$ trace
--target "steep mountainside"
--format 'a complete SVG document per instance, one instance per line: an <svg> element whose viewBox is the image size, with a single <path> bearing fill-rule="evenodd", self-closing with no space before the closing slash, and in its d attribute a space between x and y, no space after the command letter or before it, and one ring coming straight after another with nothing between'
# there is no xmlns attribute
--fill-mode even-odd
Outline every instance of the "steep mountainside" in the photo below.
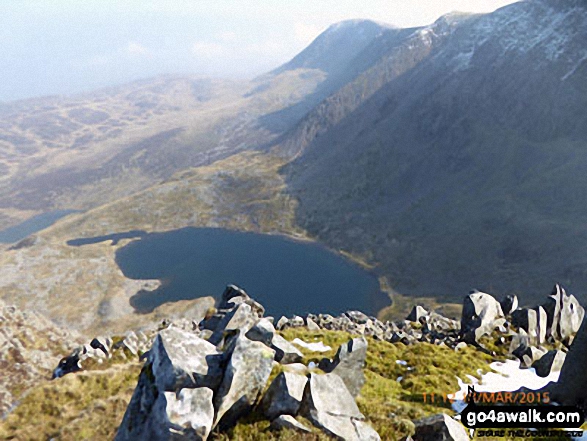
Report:
<svg viewBox="0 0 587 441"><path fill-rule="evenodd" d="M368 81L364 100L360 98L360 77L311 112L280 146L280 150L298 157L285 171L291 192L300 202L296 219L305 230L335 248L346 248L378 264L397 292L457 299L474 284L479 288L520 292L524 301L558 279L579 293L587 292L587 273L584 253L587 243L586 176L587 114L587 10L584 3L541 0L516 3L488 15L468 17L447 28L442 20L430 27L416 30L405 41L407 53L402 61L402 46L391 47L390 58L383 58L380 64L379 82Z"/></svg>

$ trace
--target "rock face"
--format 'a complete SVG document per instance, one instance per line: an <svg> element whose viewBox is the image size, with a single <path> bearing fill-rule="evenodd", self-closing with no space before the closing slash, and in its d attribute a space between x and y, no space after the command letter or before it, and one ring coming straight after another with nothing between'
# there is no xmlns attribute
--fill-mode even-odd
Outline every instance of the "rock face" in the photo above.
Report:
<svg viewBox="0 0 587 441"><path fill-rule="evenodd" d="M558 350L550 350L531 365L536 370L536 374L542 377L547 377L553 372L560 371L564 363L566 357L566 353L562 351Z"/></svg>
<svg viewBox="0 0 587 441"><path fill-rule="evenodd" d="M572 342L573 336L578 332L584 317L585 313L584 309L573 295L567 295L566 291L558 283L553 289L552 293L543 307L547 315L547 331L546 335L554 340L560 341L569 347Z"/></svg>
<svg viewBox="0 0 587 441"><path fill-rule="evenodd" d="M247 414L257 402L271 372L275 352L262 343L248 340L246 337L238 335L232 343L230 359L224 373L223 379L214 399L216 411L215 421L214 425L219 425L221 429L233 426L239 418Z"/></svg>
<svg viewBox="0 0 587 441"><path fill-rule="evenodd" d="M464 340L471 342L476 342L481 336L489 334L497 327L501 325L505 322L504 315L499 302L489 294L481 292L474 292L465 297L462 314L461 323L461 330Z"/></svg>
<svg viewBox="0 0 587 441"><path fill-rule="evenodd" d="M364 337L353 339L346 343L340 346L333 360L325 359L321 360L319 364L319 368L328 373L332 372L341 377L350 393L355 397L358 395L365 382L364 370L367 351L367 342Z"/></svg>
<svg viewBox="0 0 587 441"><path fill-rule="evenodd" d="M272 420L280 415L296 415L299 411L307 381L307 376L289 372L282 372L272 382L263 399L262 406L264 413L268 419Z"/></svg>
<svg viewBox="0 0 587 441"><path fill-rule="evenodd" d="M137 385L116 436L116 440L134 440L139 439L168 440L177 435L196 440L205 440L212 428L214 413L212 388L217 386L222 378L221 362L223 355L217 352L215 346L194 334L175 328L167 328L158 334L148 355Z"/></svg>
<svg viewBox="0 0 587 441"><path fill-rule="evenodd" d="M363 423L364 417L358 408L353 397L347 389L341 378L332 373L323 375L311 374L307 384L300 413L326 432L331 435L346 441L371 440L378 440L379 436L368 426Z"/></svg>

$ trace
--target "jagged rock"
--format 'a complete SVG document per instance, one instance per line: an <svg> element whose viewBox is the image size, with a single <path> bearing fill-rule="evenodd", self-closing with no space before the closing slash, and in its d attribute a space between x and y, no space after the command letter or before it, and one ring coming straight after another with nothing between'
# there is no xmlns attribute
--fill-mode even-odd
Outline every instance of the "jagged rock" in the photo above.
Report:
<svg viewBox="0 0 587 441"><path fill-rule="evenodd" d="M246 292L240 288L234 285L227 285L221 297L219 305L219 309L232 309L237 305L245 302L250 299L250 298Z"/></svg>
<svg viewBox="0 0 587 441"><path fill-rule="evenodd" d="M284 316L280 317L280 318L275 326L276 329L279 330L283 330L285 325L287 325L288 321L287 317Z"/></svg>
<svg viewBox="0 0 587 441"><path fill-rule="evenodd" d="M288 429L298 431L304 433L311 433L311 429L296 420L293 416L289 415L281 415L273 420L271 423L270 428L276 430Z"/></svg>
<svg viewBox="0 0 587 441"><path fill-rule="evenodd" d="M156 337L152 347L148 353L147 360L156 379L158 388L163 391L176 391L182 388L207 387L216 388L222 379L222 367L223 355L217 351L214 345L200 338L194 334L174 327L170 327L160 332Z"/></svg>
<svg viewBox="0 0 587 441"><path fill-rule="evenodd" d="M464 340L468 342L477 342L480 337L490 334L497 326L502 325L505 321L500 303L493 297L487 293L479 292L474 292L465 297L462 313L461 324L461 330Z"/></svg>
<svg viewBox="0 0 587 441"><path fill-rule="evenodd" d="M312 318L308 317L306 319L306 325L309 331L319 331L320 329L320 327L318 325Z"/></svg>
<svg viewBox="0 0 587 441"><path fill-rule="evenodd" d="M532 366L534 362L538 360L545 354L546 354L546 350L532 346L521 345L511 353L521 360L521 367L528 368Z"/></svg>
<svg viewBox="0 0 587 441"><path fill-rule="evenodd" d="M230 359L226 367L223 379L214 398L216 413L214 426L218 425L221 429L233 426L239 418L248 413L257 402L260 394L267 382L273 366L274 351L260 342L248 340L244 335L237 335L230 343Z"/></svg>
<svg viewBox="0 0 587 441"><path fill-rule="evenodd" d="M501 300L500 304L502 311L506 316L510 314L518 308L518 299L516 295L507 295Z"/></svg>
<svg viewBox="0 0 587 441"><path fill-rule="evenodd" d="M407 317L406 320L413 322L419 322L421 318L422 318L426 317L429 313L426 309L419 305L415 305L410 313Z"/></svg>
<svg viewBox="0 0 587 441"><path fill-rule="evenodd" d="M545 309L541 307L538 307L534 309L518 309L512 313L512 324L517 327L524 330L527 334L531 344L542 344L546 341L547 321L547 315Z"/></svg>
<svg viewBox="0 0 587 441"><path fill-rule="evenodd" d="M531 365L536 370L536 374L541 377L545 377L549 376L551 372L560 371L564 363L567 354L559 350L550 350Z"/></svg>
<svg viewBox="0 0 587 441"><path fill-rule="evenodd" d="M306 376L288 372L281 372L274 380L271 384L262 400L261 405L267 418L272 420L280 415L296 415L300 407L307 381Z"/></svg>
<svg viewBox="0 0 587 441"><path fill-rule="evenodd" d="M303 359L303 355L294 345L278 334L275 334L272 343L271 347L275 352L275 360L283 364L298 363Z"/></svg>
<svg viewBox="0 0 587 441"><path fill-rule="evenodd" d="M206 440L212 428L214 416L214 409L212 401L213 397L213 391L208 388L203 387L194 389L181 389L177 394L172 392L165 392L165 396L167 404L166 409L166 414L169 421L170 432L174 435L174 439L179 435L181 439L194 440Z"/></svg>
<svg viewBox="0 0 587 441"><path fill-rule="evenodd" d="M215 387L222 378L221 357L212 344L189 332L171 327L160 332L155 339L147 357L137 385L116 436L117 441L128 441L140 439L147 439L155 441L177 439L205 440L211 430L213 417L212 390L208 387Z"/></svg>
<svg viewBox="0 0 587 441"><path fill-rule="evenodd" d="M360 324L365 324L368 322L369 318L367 315L359 311L348 311L344 313L344 316L348 317L353 323Z"/></svg>
<svg viewBox="0 0 587 441"><path fill-rule="evenodd" d="M347 388L353 397L356 397L365 383L364 371L367 349L367 342L365 338L363 337L353 339L339 347L333 361L326 359L322 359L319 364L319 368L328 373L332 372L338 375L344 382Z"/></svg>
<svg viewBox="0 0 587 441"><path fill-rule="evenodd" d="M565 361L561 369L558 382L553 384L549 389L553 401L566 405L580 405L586 411L587 401L587 375L585 375L585 368L587 365L587 321L584 320L566 356Z"/></svg>
<svg viewBox="0 0 587 441"><path fill-rule="evenodd" d="M378 435L373 439L374 432L368 432L362 424L355 425L355 422L362 422L364 418L357 406L354 399L346 387L342 379L335 374L330 373L323 375L311 374L307 384L300 410L300 414L306 417L315 425L323 430L328 434L343 440L353 441L379 439Z"/></svg>
<svg viewBox="0 0 587 441"><path fill-rule="evenodd" d="M262 318L246 333L246 337L253 341L259 341L263 343L270 347L275 333L275 329L272 323L266 318Z"/></svg>
<svg viewBox="0 0 587 441"><path fill-rule="evenodd" d="M52 374L52 379L59 378L70 373L74 373L81 370L80 359L80 354L81 350L76 350L70 355L61 359L58 365L54 370Z"/></svg>
<svg viewBox="0 0 587 441"><path fill-rule="evenodd" d="M552 337L553 340L561 342L568 346L572 343L572 339L579 329L583 320L585 313L584 309L573 295L567 295L566 292L560 285L556 284L551 295L543 306L547 314L548 326L547 336Z"/></svg>
<svg viewBox="0 0 587 441"><path fill-rule="evenodd" d="M415 422L415 433L413 436L413 441L469 441L469 437L465 428L462 424L448 415L443 413L419 420Z"/></svg>
<svg viewBox="0 0 587 441"><path fill-rule="evenodd" d="M231 331L238 331L245 334L248 331L259 321L259 317L257 314L248 303L243 302L236 305L234 308L227 312L217 325L209 339L210 342L215 345L220 345L225 335L231 333Z"/></svg>

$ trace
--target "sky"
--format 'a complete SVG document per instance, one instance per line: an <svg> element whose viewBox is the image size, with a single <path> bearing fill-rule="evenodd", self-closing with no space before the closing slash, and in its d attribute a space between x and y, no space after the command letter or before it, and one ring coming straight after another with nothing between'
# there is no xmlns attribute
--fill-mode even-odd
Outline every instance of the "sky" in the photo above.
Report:
<svg viewBox="0 0 587 441"><path fill-rule="evenodd" d="M46 95L77 93L164 74L188 74L227 78L249 78L270 70L290 60L331 24L344 20L359 18L376 20L401 27L424 25L451 11L489 12L514 1L510 0L158 0L0 0L0 102Z"/></svg>

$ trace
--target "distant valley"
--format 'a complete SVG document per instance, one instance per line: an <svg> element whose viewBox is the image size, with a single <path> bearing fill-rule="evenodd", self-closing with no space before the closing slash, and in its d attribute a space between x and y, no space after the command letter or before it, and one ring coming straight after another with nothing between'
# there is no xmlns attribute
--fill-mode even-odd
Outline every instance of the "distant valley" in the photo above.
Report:
<svg viewBox="0 0 587 441"><path fill-rule="evenodd" d="M180 77L163 77L80 96L28 100L0 105L0 230L14 226L37 214L57 210L80 210L18 245L5 245L0 255L0 297L44 312L52 318L85 331L128 329L146 319L154 320L194 308L204 312L213 302L208 298L166 304L143 316L136 315L128 300L141 290L157 290L159 282L127 279L114 262L115 253L132 239L74 247L66 241L136 230L159 232L189 227L221 228L281 235L317 241L375 270L388 290L396 296L426 297L431 302L459 302L472 287L500 295L516 292L525 304L545 295L556 281L565 284L583 303L587 298L587 198L586 157L587 137L587 8L579 1L528 0L485 15L449 14L426 28L399 29L367 21L351 21L332 26L289 63L255 80L239 82Z"/></svg>

